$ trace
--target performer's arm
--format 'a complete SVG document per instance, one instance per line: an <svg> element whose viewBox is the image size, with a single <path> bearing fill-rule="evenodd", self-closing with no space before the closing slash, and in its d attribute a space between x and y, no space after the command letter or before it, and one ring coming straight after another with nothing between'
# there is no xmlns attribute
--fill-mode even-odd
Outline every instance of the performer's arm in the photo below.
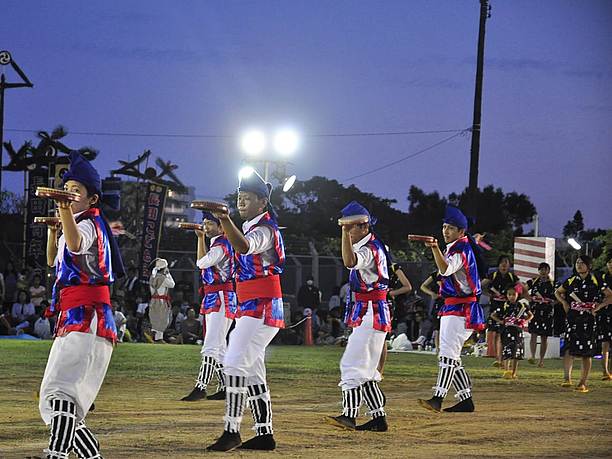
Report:
<svg viewBox="0 0 612 459"><path fill-rule="evenodd" d="M422 292L430 296L431 298L436 299L438 298L438 292L435 292L428 287L433 281L431 276L430 276L421 284L420 289Z"/></svg>
<svg viewBox="0 0 612 459"><path fill-rule="evenodd" d="M349 233L351 226L349 225L342 225L342 256L345 267L350 268L348 269L354 268L357 263L357 258L353 250L353 249Z"/></svg>
<svg viewBox="0 0 612 459"><path fill-rule="evenodd" d="M242 233L236 226L229 216L229 213L222 213L214 212L215 217L219 219L222 227L228 240L236 252L240 254L246 254L249 250L249 242Z"/></svg>
<svg viewBox="0 0 612 459"><path fill-rule="evenodd" d="M557 288L555 292L555 296L560 303L562 304L566 314L567 314L570 308L570 306L567 300L566 299L566 291L563 285L558 288Z"/></svg>
<svg viewBox="0 0 612 459"><path fill-rule="evenodd" d="M531 321L534 317L534 315L532 311L530 310L528 310L527 313L526 321Z"/></svg>
<svg viewBox="0 0 612 459"><path fill-rule="evenodd" d="M55 265L55 261L58 251L57 242L58 226L48 226L47 243L47 264L50 268Z"/></svg>
<svg viewBox="0 0 612 459"><path fill-rule="evenodd" d="M66 246L70 252L78 252L81 247L82 237L79 231L70 206L71 203L67 201L57 201L57 205L59 210L59 215L61 222L66 245Z"/></svg>
<svg viewBox="0 0 612 459"><path fill-rule="evenodd" d="M207 253L197 260L197 265L199 269L206 269L221 263L221 262L225 256L225 254L222 248L218 246L213 246Z"/></svg>
<svg viewBox="0 0 612 459"><path fill-rule="evenodd" d="M195 230L195 232L197 236L197 258L198 260L205 256L207 252L205 237L205 235L203 231Z"/></svg>
<svg viewBox="0 0 612 459"><path fill-rule="evenodd" d="M491 318L498 323L503 324L503 320L500 319L497 313L497 311L496 311L491 314Z"/></svg>
<svg viewBox="0 0 612 459"><path fill-rule="evenodd" d="M399 288L394 290L389 291L389 293L393 298L399 295L404 294L409 294L412 290L412 286L409 280L400 268L396 269L396 274L399 280L402 285L403 286Z"/></svg>
<svg viewBox="0 0 612 459"><path fill-rule="evenodd" d="M598 304L596 306L593 311L595 313L612 303L612 291L610 288L606 287L603 291L605 295L604 299Z"/></svg>
<svg viewBox="0 0 612 459"><path fill-rule="evenodd" d="M433 257L437 267L440 273L446 276L454 273L446 274L449 265L440 249L438 245L438 241L434 238L433 241L429 241L425 242L425 245L431 248Z"/></svg>

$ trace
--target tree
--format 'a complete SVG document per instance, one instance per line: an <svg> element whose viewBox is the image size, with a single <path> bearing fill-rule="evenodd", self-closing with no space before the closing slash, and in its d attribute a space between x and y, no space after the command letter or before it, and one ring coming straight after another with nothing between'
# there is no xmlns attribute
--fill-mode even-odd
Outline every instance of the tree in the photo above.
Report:
<svg viewBox="0 0 612 459"><path fill-rule="evenodd" d="M23 215L23 211L25 207L25 203L24 196L7 190L3 190L0 194L0 215L16 215L20 214Z"/></svg>
<svg viewBox="0 0 612 459"><path fill-rule="evenodd" d="M572 237L577 237L578 233L584 230L584 225L583 216L580 210L577 210L572 219L566 223L563 229L563 236L567 238Z"/></svg>

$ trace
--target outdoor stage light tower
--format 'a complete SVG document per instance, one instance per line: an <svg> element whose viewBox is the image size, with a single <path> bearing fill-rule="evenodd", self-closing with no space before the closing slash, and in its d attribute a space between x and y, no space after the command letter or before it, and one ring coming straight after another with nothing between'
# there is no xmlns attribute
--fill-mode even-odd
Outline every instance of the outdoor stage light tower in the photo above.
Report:
<svg viewBox="0 0 612 459"><path fill-rule="evenodd" d="M283 191L286 192L292 187L296 180L296 176L285 177L288 162L287 158L296 152L300 144L300 137L296 131L292 129L284 128L278 130L274 135L271 142L272 148L268 147L269 143L266 135L263 131L256 129L252 129L245 132L241 138L240 144L242 150L246 156L245 163L250 164L259 162L263 164L264 174L264 181L270 182L270 166L274 165L277 178L283 183ZM276 154L275 157L270 157L272 152ZM242 174L245 168L239 173Z"/></svg>

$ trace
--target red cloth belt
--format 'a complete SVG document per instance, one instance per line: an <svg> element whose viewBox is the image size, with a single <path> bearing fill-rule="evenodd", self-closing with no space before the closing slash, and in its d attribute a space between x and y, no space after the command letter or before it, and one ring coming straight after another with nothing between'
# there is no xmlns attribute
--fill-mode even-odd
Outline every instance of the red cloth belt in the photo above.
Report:
<svg viewBox="0 0 612 459"><path fill-rule="evenodd" d="M477 301L477 300L476 296L470 296L468 297L452 297L444 298L444 304L447 305L452 305L467 304L472 303Z"/></svg>
<svg viewBox="0 0 612 459"><path fill-rule="evenodd" d="M578 311L591 311L596 307L597 303L593 302L586 302L580 303L576 302L572 302L570 306L570 309Z"/></svg>
<svg viewBox="0 0 612 459"><path fill-rule="evenodd" d="M388 290L371 290L373 291L362 293L364 292L355 292L355 298L357 301L364 302L372 301L373 302L378 301L382 301L386 300L387 296Z"/></svg>
<svg viewBox="0 0 612 459"><path fill-rule="evenodd" d="M236 292L239 302L243 303L249 300L263 298L282 298L282 291L280 281L280 277L277 275L273 275L244 281L240 281L236 283Z"/></svg>
<svg viewBox="0 0 612 459"><path fill-rule="evenodd" d="M106 304L110 305L110 288L106 285L81 285L77 286L65 287L60 292L60 299L59 303L61 311L66 311L75 307L86 305L87 306L93 306L97 304Z"/></svg>
<svg viewBox="0 0 612 459"><path fill-rule="evenodd" d="M153 295L152 294L151 299L156 299L165 300L169 302L171 301L171 297L168 295Z"/></svg>
<svg viewBox="0 0 612 459"><path fill-rule="evenodd" d="M203 289L205 294L214 293L221 291L233 292L234 291L234 287L232 283L228 282L223 284L203 285Z"/></svg>

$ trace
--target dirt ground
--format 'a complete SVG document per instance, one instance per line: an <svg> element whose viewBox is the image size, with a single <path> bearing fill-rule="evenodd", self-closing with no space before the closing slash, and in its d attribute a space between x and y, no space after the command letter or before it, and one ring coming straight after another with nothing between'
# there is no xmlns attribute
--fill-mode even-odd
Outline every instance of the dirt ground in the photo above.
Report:
<svg viewBox="0 0 612 459"><path fill-rule="evenodd" d="M600 362L594 361L589 394L581 394L559 387L562 374L561 360L548 360L543 370L521 361L518 381L505 381L489 359L466 357L464 363L473 380L477 412L469 414L434 414L421 409L415 401L420 397L429 397L436 373L436 356L410 353L390 354L381 388L386 392L390 430L386 433L352 432L339 430L324 423L324 415L338 414L340 407L339 375L338 364L343 349L331 347L271 346L268 358L268 376L273 402L275 437L279 448L273 453L233 452L228 454L247 457L328 457L349 458L374 457L429 458L464 457L612 457L612 442L610 434L612 406L612 383L600 381ZM98 437L105 458L192 458L216 455L203 451L222 431L223 401L185 402L177 401L189 392L199 365L199 348L192 346L125 344L116 349L105 383L96 402L96 410L87 417L87 424ZM43 373L50 342L0 342L0 458L19 458L40 455L47 442L48 431L39 417L35 395ZM250 438L252 421L247 408L242 431L243 439ZM446 404L454 403L450 396ZM580 368L577 362L576 379Z"/></svg>

